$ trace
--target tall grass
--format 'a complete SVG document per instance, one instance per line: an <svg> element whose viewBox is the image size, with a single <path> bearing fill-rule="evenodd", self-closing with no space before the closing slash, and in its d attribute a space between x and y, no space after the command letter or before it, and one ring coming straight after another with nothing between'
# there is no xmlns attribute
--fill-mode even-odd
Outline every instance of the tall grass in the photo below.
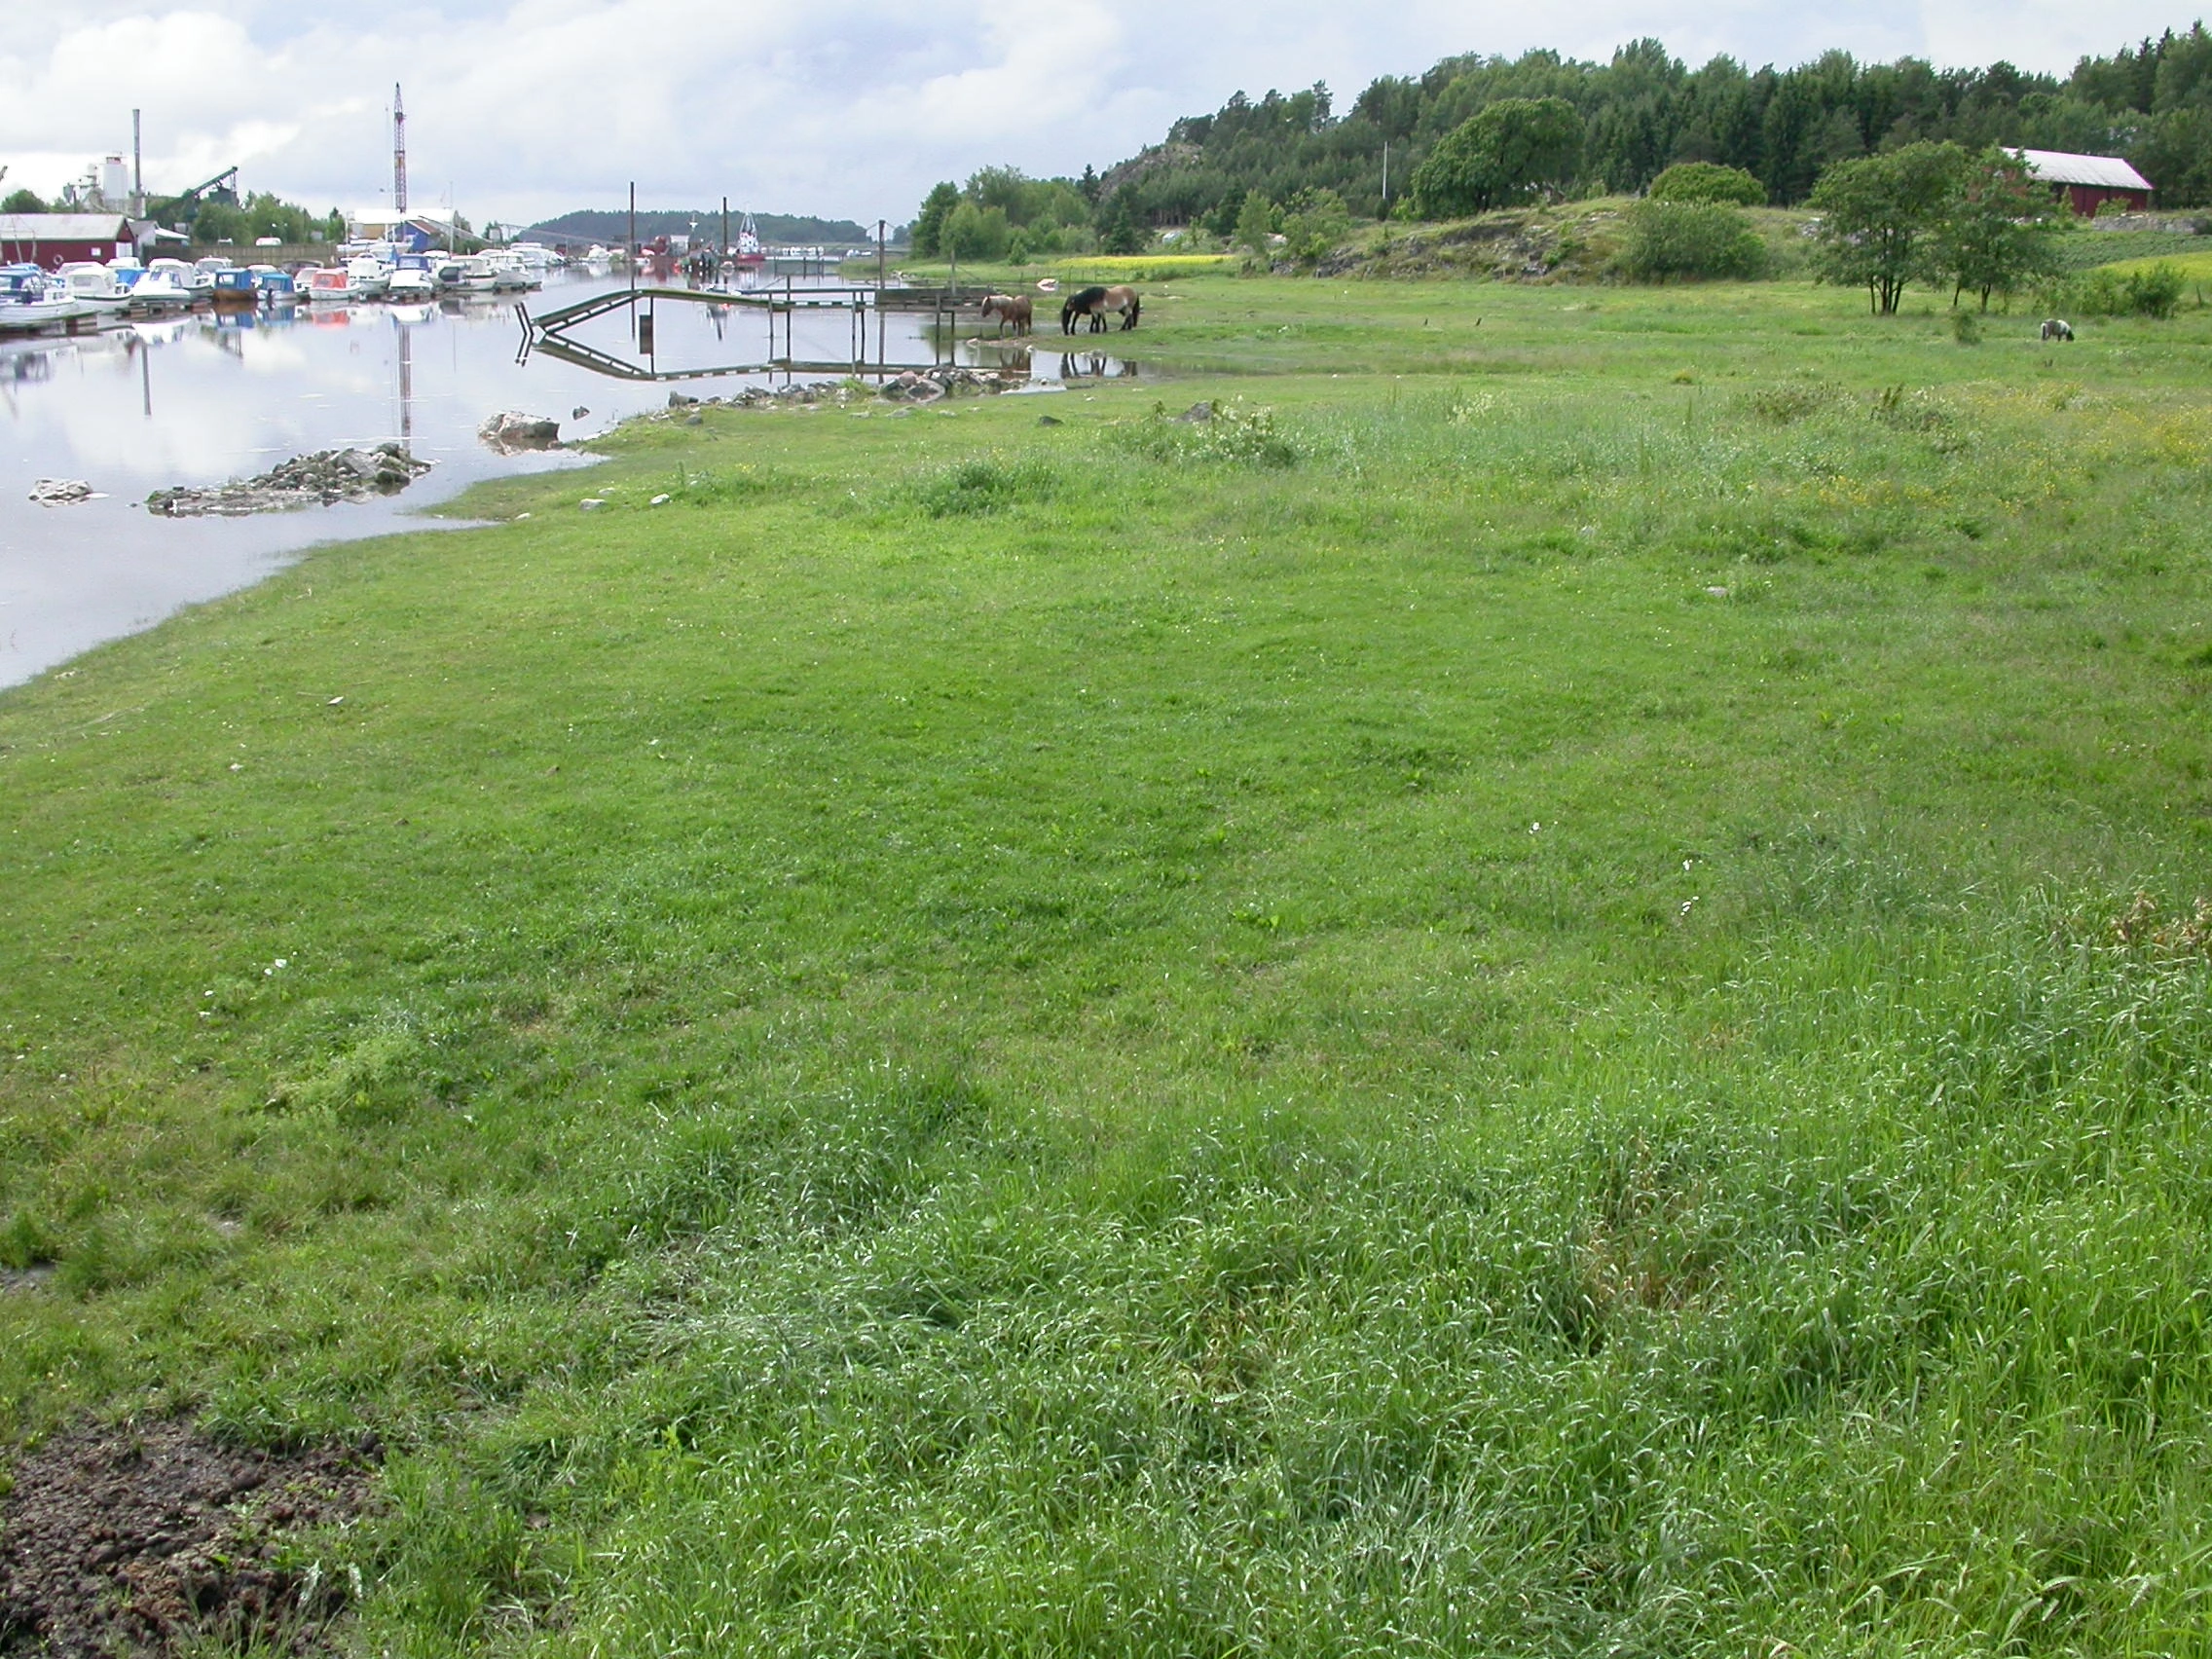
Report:
<svg viewBox="0 0 2212 1659"><path fill-rule="evenodd" d="M2192 321L2114 323L2063 360L2000 331L1969 354L1929 317L1871 324L1825 291L1487 295L1480 333L1463 292L1253 281L1146 308L1152 362L1247 346L1335 369L1429 346L1456 366L973 401L898 421L719 411L623 433L586 517L559 476L502 482L468 509L531 521L340 549L0 700L0 1426L20 1437L80 1412L190 1411L229 1435L287 1440L375 1425L390 1449L381 1511L317 1550L364 1575L359 1645L414 1653L2168 1653L2208 1642L2208 416Z"/></svg>

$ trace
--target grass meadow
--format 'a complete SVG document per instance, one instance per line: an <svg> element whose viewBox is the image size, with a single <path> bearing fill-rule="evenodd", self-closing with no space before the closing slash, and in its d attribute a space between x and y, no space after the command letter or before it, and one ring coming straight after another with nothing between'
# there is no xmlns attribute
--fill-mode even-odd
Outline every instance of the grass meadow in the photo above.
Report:
<svg viewBox="0 0 2212 1659"><path fill-rule="evenodd" d="M725 412L627 429L596 472L501 481L461 503L479 526L345 545L0 697L0 1436L25 1441L80 1417L180 1412L255 1442L378 1430L387 1449L383 1506L308 1548L363 1585L347 1642L401 1655L2142 1655L2212 1651L2212 314L2101 324L2051 350L2016 315L1966 346L1924 294L1885 320L1856 292L1788 284L1655 291L1198 277L1147 293L1137 382L889 411Z"/></svg>

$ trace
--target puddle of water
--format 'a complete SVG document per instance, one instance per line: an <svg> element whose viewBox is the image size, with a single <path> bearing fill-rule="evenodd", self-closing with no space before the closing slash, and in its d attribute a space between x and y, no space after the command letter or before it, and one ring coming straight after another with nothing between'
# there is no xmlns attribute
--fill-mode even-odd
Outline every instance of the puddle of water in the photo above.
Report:
<svg viewBox="0 0 2212 1659"><path fill-rule="evenodd" d="M541 351L518 362L522 332L510 302L299 309L288 315L196 316L116 329L92 337L0 343L0 686L19 682L99 642L148 627L179 608L258 581L313 544L425 526L411 515L493 475L587 464L572 453L498 457L475 438L481 422L504 409L560 419L565 440L586 439L668 401L668 385L611 379ZM155 518L140 503L157 488L223 483L312 451L398 440L436 465L399 498L239 520ZM927 317L892 313L879 343L894 363L931 364L953 352L975 366L1024 366L1043 381L1134 373L1112 354L932 337ZM758 311L678 303L657 307L653 367L676 369L760 360L766 324ZM794 317L789 353L850 361L852 321L827 310ZM618 286L605 276L554 281L527 302L538 312ZM45 507L26 498L39 478L85 479L101 498ZM587 339L615 355L641 362L627 307ZM754 374L682 382L687 394L708 397L790 378Z"/></svg>

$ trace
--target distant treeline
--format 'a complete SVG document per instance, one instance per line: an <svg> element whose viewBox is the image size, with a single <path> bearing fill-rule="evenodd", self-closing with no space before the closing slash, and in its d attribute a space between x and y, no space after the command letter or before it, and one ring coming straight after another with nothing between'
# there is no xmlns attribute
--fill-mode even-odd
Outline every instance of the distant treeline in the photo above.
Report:
<svg viewBox="0 0 2212 1659"><path fill-rule="evenodd" d="M873 231L849 220L765 213L754 214L756 232L765 242L809 245L860 244L873 241ZM574 211L531 227L517 236L545 241L601 243L611 246L623 243L629 233L630 218L626 209ZM641 240L690 235L695 220L698 235L719 240L722 222L719 206L705 211L639 211L636 222ZM743 215L733 208L729 218L730 234L734 240Z"/></svg>
<svg viewBox="0 0 2212 1659"><path fill-rule="evenodd" d="M2029 74L2004 64L1941 71L1919 59L1863 64L1838 50L1797 68L1749 70L1725 55L1692 71L1650 38L1620 49L1606 64L1573 60L1540 50L1512 60L1475 55L1448 57L1419 77L1377 79L1340 119L1325 86L1253 100L1240 92L1216 113L1176 121L1163 142L1106 171L1103 198L1150 227L1198 223L1227 235L1250 191L1281 203L1309 191L1333 190L1355 214L1377 216L1383 208L1385 143L1393 206L1413 171L1442 138L1498 99L1563 97L1581 115L1584 135L1573 194L1637 193L1672 162L1708 161L1749 170L1777 205L1802 202L1827 164L1923 139L1952 139L1972 149L1994 143L2127 157L2157 187L2163 206L2212 203L2212 40L2201 23L2104 57L2083 57L2067 78Z"/></svg>

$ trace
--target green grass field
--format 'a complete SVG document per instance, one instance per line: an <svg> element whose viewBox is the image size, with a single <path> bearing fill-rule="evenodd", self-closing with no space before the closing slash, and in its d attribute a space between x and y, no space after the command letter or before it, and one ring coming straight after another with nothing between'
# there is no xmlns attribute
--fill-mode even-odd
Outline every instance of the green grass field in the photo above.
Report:
<svg viewBox="0 0 2212 1659"><path fill-rule="evenodd" d="M729 412L630 428L596 473L509 480L461 503L491 526L347 545L0 697L0 1441L93 1415L187 1411L220 1432L272 1443L376 1427L388 1450L382 1510L313 1548L361 1574L360 1651L571 1655L2146 1654L2212 1651L2212 314L2098 324L2050 350L2019 315L1965 347L1925 292L1877 320L1860 293L1790 284L1647 291L1196 278L1147 296L1137 383L883 412Z"/></svg>

